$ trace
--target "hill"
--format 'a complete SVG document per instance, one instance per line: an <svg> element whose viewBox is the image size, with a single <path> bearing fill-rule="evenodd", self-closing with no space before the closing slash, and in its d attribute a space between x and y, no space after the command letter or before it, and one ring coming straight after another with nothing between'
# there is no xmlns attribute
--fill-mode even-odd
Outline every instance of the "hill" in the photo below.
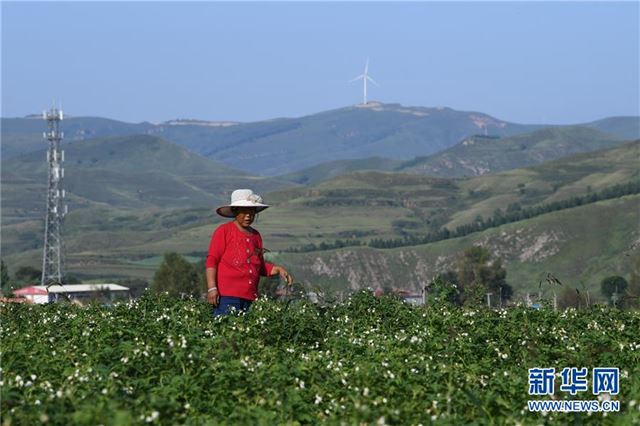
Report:
<svg viewBox="0 0 640 426"><path fill-rule="evenodd" d="M150 123L133 124L99 117L66 117L61 123L60 127L64 134L63 143L67 143L97 138L143 134L151 132L155 126ZM43 134L47 129L47 123L39 116L32 116L25 118L2 118L1 125L2 146L1 151L2 158L9 158L31 152L39 151L46 148L46 142L43 138Z"/></svg>
<svg viewBox="0 0 640 426"><path fill-rule="evenodd" d="M593 270L591 265L600 265L600 275L617 268L624 274L626 266L614 262L637 238L638 196L630 196L558 211L456 239L421 246L382 250L365 247L349 247L339 250L325 250L306 253L287 253L287 249L304 247L309 244L332 244L336 239L359 241L362 245L373 239L390 239L410 235L424 235L445 226L449 229L474 222L478 216L489 218L498 211L538 206L602 190L616 184L637 180L640 176L637 166L640 140L605 150L577 155L529 168L465 179L450 179L386 172L360 172L342 176L308 187L291 188L266 194L265 199L274 206L262 213L256 225L273 255L290 265L305 280L332 283L372 285L371 273L386 276L384 270L404 256L415 260L417 272L397 270L395 286L416 286L415 275L432 271L421 266L441 257L445 260L483 235L499 242L503 230L511 230L496 251L509 260L509 274L524 283L519 288L527 288L543 267L554 273L570 271L586 279ZM117 210L108 205L96 203L84 209L73 210L68 219L65 232L70 271L85 277L119 277L134 276L150 278L164 252L174 251L199 257L204 256L211 232L222 221L213 212L210 204L200 207L184 204L181 209L154 208ZM41 245L42 219L3 224L3 255L11 267L37 262ZM542 264L521 262L519 257L532 250L547 259ZM340 265L341 279L335 279L327 272L339 264L327 259L346 259L354 265ZM443 259L435 264L439 268L445 267L447 263ZM537 231L521 230L527 223ZM544 229L555 229L554 233L544 233ZM369 253L362 259L358 253Z"/></svg>
<svg viewBox="0 0 640 426"><path fill-rule="evenodd" d="M272 176L291 173L329 161L368 158L373 156L406 161L418 156L430 155L446 149L475 134L485 134L504 137L525 133L548 126L510 123L479 112L459 111L448 108L408 107L401 105L372 102L366 105L352 106L296 118L282 118L251 123L215 122L196 120L174 120L158 124L144 123L134 124L93 117L72 117L64 120L61 126L67 142L97 138L141 134L154 135L183 146L195 152L251 174ZM31 118L2 118L2 156L7 158L41 149L44 145L42 133L47 125L41 119ZM628 139L640 137L638 129L638 117L612 117L584 125Z"/></svg>
<svg viewBox="0 0 640 426"><path fill-rule="evenodd" d="M594 128L603 132L625 139L636 139L640 138L640 117L626 116L627 117L622 116L620 117L611 117L584 124L584 126Z"/></svg>
<svg viewBox="0 0 640 426"><path fill-rule="evenodd" d="M361 159L332 161L280 176L281 179L304 185L312 185L331 178L357 171L390 171L421 174L437 177L455 178L476 176L529 166L575 154L603 149L624 143L625 140L590 127L571 126L567 127L550 127L519 135L501 138L496 136L474 135L467 138L450 148L429 156L420 156L408 161L392 160L376 157Z"/></svg>
<svg viewBox="0 0 640 426"><path fill-rule="evenodd" d="M417 291L437 274L453 267L457 257L467 248L473 245L482 245L503 259L508 274L507 281L516 289L516 297L520 298L527 292L537 293L539 283L549 271L560 279L565 286L591 291L594 298L598 298L598 284L602 278L612 275L628 276L631 271L633 259L639 256L640 238L637 227L640 196L634 195L550 213L519 222L505 225L461 238L451 239L430 244L389 249L376 249L368 247L349 247L341 249L301 253L272 252L268 254L270 260L286 265L298 281L322 287L339 288L391 287ZM67 258L67 266L72 273L86 278L101 277L123 278L135 276L150 279L160 262L162 253L174 250L195 255L194 260L205 255L210 234L219 221L196 226L170 226L161 230L130 232L123 231L74 233L70 238L70 254ZM9 265L28 264L40 256L40 249L35 248L8 256ZM271 242L272 236L265 232L270 226L271 218L265 217L264 223L260 224L267 246L273 248ZM547 297L550 289L544 287L543 291Z"/></svg>
<svg viewBox="0 0 640 426"><path fill-rule="evenodd" d="M446 148L468 135L480 132L485 127L501 135L517 134L531 130L536 127L508 123L480 113L455 111L448 108L410 108L395 104L371 103L365 106L357 106L338 109L295 119L282 119L216 129L216 138L203 142L190 142L185 146L239 168L247 168L247 163L260 164L260 174L270 175L287 173L328 161L376 156L394 159L408 159L418 155L430 154Z"/></svg>
<svg viewBox="0 0 640 426"><path fill-rule="evenodd" d="M278 176L278 178L284 180L303 185L313 185L325 180L357 171L392 171L398 168L403 162L398 160L394 160L378 157L373 157L369 158L344 160L336 160L323 163L288 174Z"/></svg>
<svg viewBox="0 0 640 426"><path fill-rule="evenodd" d="M372 102L368 104L341 108L297 118L282 118L251 123L215 122L196 120L174 120L158 124L144 123L134 124L95 117L73 117L63 120L62 127L67 142L104 137L140 134L154 135L183 146L190 150L251 174L274 176L290 173L331 161L379 157L406 161L418 156L426 156L442 151L471 136L486 133L493 136L507 137L553 126L510 123L479 112L459 111L447 108L408 107L400 105ZM44 145L42 133L47 125L42 119L32 118L2 118L2 157L7 158L41 149ZM584 125L627 139L640 137L639 117L611 117Z"/></svg>
<svg viewBox="0 0 640 426"><path fill-rule="evenodd" d="M213 123L194 120L180 120L153 125L149 123L132 124L96 118L73 118L63 121L62 127L68 140L143 133L159 136L196 152L252 174L273 175L288 173L328 161L379 156L394 159L409 159L417 155L430 154L449 147L464 137L488 129L492 134L505 135L518 134L540 127L508 123L481 113L456 111L448 108L405 107L398 104L385 104L374 102L365 105L353 106L297 118L283 118L252 123ZM34 118L22 119L3 119L3 156L12 156L32 150L43 144L41 135L46 123Z"/></svg>
<svg viewBox="0 0 640 426"><path fill-rule="evenodd" d="M82 141L74 141L65 145L65 179L64 184L71 210L92 207L103 207L111 209L186 208L213 206L227 200L231 190L244 186L249 186L263 192L289 186L291 183L252 176L191 152L184 148L154 136L139 135ZM42 217L45 205L46 171L45 151L38 151L11 158L2 158L2 214L4 223Z"/></svg>
<svg viewBox="0 0 640 426"><path fill-rule="evenodd" d="M553 273L567 287L591 291L594 297L599 297L599 283L605 276L616 275L628 276L632 269L632 259L640 256L640 233L638 229L640 195L634 195L542 215L535 218L505 225L461 238L451 239L430 244L381 250L367 247L352 247L334 250L305 253L278 253L275 260L291 267L291 271L299 281L336 288L393 287L417 292L438 274L452 268L457 258L467 248L473 245L481 245L503 259L507 274L507 280L520 298L527 292L537 293L539 284L548 272ZM544 287L543 292L548 297L552 289Z"/></svg>
<svg viewBox="0 0 640 426"><path fill-rule="evenodd" d="M292 188L269 195L271 200L282 210L277 219L281 227L277 232L306 236L299 241L318 243L328 238L335 239L367 232L381 238L436 230L444 226L453 229L461 224L473 222L477 216L490 217L498 209L506 210L512 205L520 208L557 201L640 178L637 164L640 142L635 141L604 150L581 154L531 167L465 179L450 179L393 172L358 172L337 177L306 188ZM312 227L324 232L304 230L305 225L298 226L301 209L313 216Z"/></svg>
<svg viewBox="0 0 640 426"><path fill-rule="evenodd" d="M587 127L551 127L524 134L502 138L477 135L467 138L450 148L428 157L418 157L402 164L395 170L408 173L417 173L441 177L459 177L476 176L529 166L575 154L609 148L623 143L624 139Z"/></svg>

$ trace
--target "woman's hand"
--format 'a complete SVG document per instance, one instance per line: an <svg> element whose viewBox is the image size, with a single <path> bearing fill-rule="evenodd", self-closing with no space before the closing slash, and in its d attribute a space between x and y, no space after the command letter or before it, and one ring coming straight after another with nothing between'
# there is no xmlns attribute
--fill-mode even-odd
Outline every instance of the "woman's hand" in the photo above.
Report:
<svg viewBox="0 0 640 426"><path fill-rule="evenodd" d="M286 269L281 266L274 265L276 266L273 266L271 274L274 275L279 274L281 278L285 280L289 286L293 283L293 277L286 270Z"/></svg>
<svg viewBox="0 0 640 426"><path fill-rule="evenodd" d="M212 304L216 308L219 302L219 294L217 288L212 288L214 289L209 289L207 296L208 303Z"/></svg>

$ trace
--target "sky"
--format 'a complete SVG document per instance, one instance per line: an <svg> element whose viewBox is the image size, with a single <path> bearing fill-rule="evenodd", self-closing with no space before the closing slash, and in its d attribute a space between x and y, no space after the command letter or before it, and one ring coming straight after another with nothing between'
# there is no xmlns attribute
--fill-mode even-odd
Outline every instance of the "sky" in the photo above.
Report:
<svg viewBox="0 0 640 426"><path fill-rule="evenodd" d="M362 83L348 81L361 74L369 57L369 74L380 85L369 87L369 100L413 106L442 107L486 113L500 119L517 123L574 124L620 115L640 115L639 2L469 2L371 2L263 2L255 3L189 2L1 2L1 117L18 117L40 112L56 101L71 116L98 116L131 122L159 122L180 118L250 122L281 117L299 117L362 102Z"/></svg>

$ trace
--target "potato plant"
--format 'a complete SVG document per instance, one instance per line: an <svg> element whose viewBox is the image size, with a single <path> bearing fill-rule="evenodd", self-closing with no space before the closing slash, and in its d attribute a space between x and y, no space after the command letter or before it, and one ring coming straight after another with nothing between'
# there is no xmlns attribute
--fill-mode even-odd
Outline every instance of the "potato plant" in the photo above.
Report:
<svg viewBox="0 0 640 426"><path fill-rule="evenodd" d="M319 306L304 302L283 303L260 299L247 315L212 318L210 307L201 301L172 299L166 296L148 296L110 306L57 304L43 305L1 304L1 412L3 425L44 423L92 425L155 424L301 424L305 423L358 424L542 424L547 423L640 424L640 313L600 307L559 312L520 307L498 310L475 309L446 306L413 307L394 299L360 292L341 304ZM620 413L528 413L528 368L538 367L620 367ZM590 393L574 396L557 391L549 399L596 399Z"/></svg>

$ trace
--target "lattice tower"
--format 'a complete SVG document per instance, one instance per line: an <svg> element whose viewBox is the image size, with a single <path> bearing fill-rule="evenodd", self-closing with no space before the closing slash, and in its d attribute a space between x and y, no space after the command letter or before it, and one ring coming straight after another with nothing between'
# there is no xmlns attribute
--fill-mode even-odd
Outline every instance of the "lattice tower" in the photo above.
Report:
<svg viewBox="0 0 640 426"><path fill-rule="evenodd" d="M62 186L62 181L64 177L64 170L62 166L64 159L64 152L59 148L64 135L59 129L60 122L63 118L63 110L53 107L48 111L43 112L43 117L47 122L49 130L42 135L48 142L47 158L48 168L47 204L46 214L41 285L47 286L56 283L62 284L64 263L63 262L63 241L62 230L63 220L68 211L68 207L63 202L66 194Z"/></svg>

